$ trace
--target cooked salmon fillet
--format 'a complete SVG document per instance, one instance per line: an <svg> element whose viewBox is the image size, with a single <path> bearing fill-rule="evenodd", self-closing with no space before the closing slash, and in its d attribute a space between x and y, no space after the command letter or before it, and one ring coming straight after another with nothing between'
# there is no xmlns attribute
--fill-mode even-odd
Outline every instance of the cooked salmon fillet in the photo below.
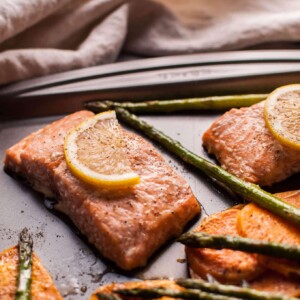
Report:
<svg viewBox="0 0 300 300"><path fill-rule="evenodd" d="M5 162L5 167L27 178L35 189L59 200L55 208L68 215L81 232L86 235L90 243L94 244L103 256L113 261L120 267L127 270L146 264L147 260L156 249L169 239L180 234L187 222L200 212L200 207L187 182L172 169L154 147L142 138L132 133L122 130L127 149L126 150L133 171L139 174L141 183L133 187L116 191L94 188L74 177L67 167L64 157L63 148L64 139L70 130L94 114L87 111L80 111L53 123L26 138L7 150Z"/></svg>
<svg viewBox="0 0 300 300"><path fill-rule="evenodd" d="M16 292L17 286L18 259L18 248L19 247L15 246L0 253L0 300L14 300ZM38 257L33 252L32 265L32 273L31 296L31 300L61 300L63 299L54 284L50 275L44 267Z"/></svg>
<svg viewBox="0 0 300 300"><path fill-rule="evenodd" d="M203 143L209 153L214 154L221 164L221 166L229 172L249 182L255 183L262 186L271 185L276 182L282 181L293 174L300 171L300 151L291 149L281 144L275 139L266 126L263 115L264 102L249 107L238 109L232 109L216 120L207 131L203 134Z"/></svg>

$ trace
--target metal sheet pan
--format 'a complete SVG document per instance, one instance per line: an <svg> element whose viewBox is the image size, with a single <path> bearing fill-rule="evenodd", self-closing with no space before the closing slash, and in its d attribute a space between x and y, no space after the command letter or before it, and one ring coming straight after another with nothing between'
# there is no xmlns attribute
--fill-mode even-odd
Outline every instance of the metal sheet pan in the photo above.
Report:
<svg viewBox="0 0 300 300"><path fill-rule="evenodd" d="M144 59L122 62L70 71L22 81L4 86L0 86L0 118L38 117L71 112L75 109L80 109L85 101L96 100L138 101L144 100L184 98L215 95L255 93L268 93L281 85L298 82L300 78L300 53L294 50L252 50L250 51L231 51L211 53L193 54Z"/></svg>
<svg viewBox="0 0 300 300"><path fill-rule="evenodd" d="M146 267L130 272L122 272L111 263L100 257L92 246L64 219L56 215L44 205L44 200L41 195L33 191L24 183L9 176L1 169L0 174L0 191L1 195L0 222L0 251L16 244L18 234L24 226L28 227L33 234L36 252L54 279L61 293L68 299L87 299L96 287L112 281L120 281L134 278L145 279L161 277L171 277L175 278L187 276L186 264L182 261L185 257L184 248L173 240L161 248L151 259ZM203 156L207 156L201 145L201 136L219 114L195 114L190 115L148 116L143 118L172 137L178 140L191 150ZM192 169L160 149L167 160L176 171L182 174L190 184L196 196L203 208L202 217L216 212L238 203L239 199L223 190L197 170ZM36 118L23 120L5 121L0 124L0 156L3 161L6 149L28 134L57 119L62 116L54 116L52 117ZM280 191L299 188L300 175L296 175L284 182L273 187L273 191ZM194 221L190 226L194 226L200 219Z"/></svg>
<svg viewBox="0 0 300 300"><path fill-rule="evenodd" d="M222 65L243 63L246 69L251 63L272 63L275 68L276 64L287 63L300 63L300 54L298 50L284 49L286 50L265 50L231 51L193 54L167 56L163 57L140 59L96 66L69 71L26 80L7 85L0 89L0 98L5 97L16 96L28 92L51 87L59 87L64 84L79 82L79 84L92 79L112 77L117 75L128 74L158 70L162 70L178 68L185 68L195 66L199 66Z"/></svg>

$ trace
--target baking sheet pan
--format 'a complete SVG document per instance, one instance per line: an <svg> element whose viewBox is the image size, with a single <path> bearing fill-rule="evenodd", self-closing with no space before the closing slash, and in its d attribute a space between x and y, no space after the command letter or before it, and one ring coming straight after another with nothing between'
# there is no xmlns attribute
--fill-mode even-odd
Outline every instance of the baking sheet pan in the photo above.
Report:
<svg viewBox="0 0 300 300"><path fill-rule="evenodd" d="M41 195L33 191L25 183L8 176L1 167L0 176L0 197L1 201L0 212L0 251L16 244L19 232L26 226L33 234L35 251L51 274L61 293L68 299L88 299L93 290L99 286L114 281L121 281L134 278L143 279L162 277L171 277L175 278L187 276L187 271L183 246L172 240L160 249L151 259L146 267L130 272L123 272L97 254L95 250L66 220L55 214L45 206L44 199ZM173 138L179 141L189 149L208 158L201 144L201 136L219 114L206 114L155 116L143 116L142 118L155 126ZM189 182L194 193L202 206L202 217L225 209L239 202L238 198L228 193L198 171L189 167L163 151L157 146L171 166ZM61 117L61 116L6 121L0 123L0 155L2 161L4 157L6 149L28 134ZM299 188L300 176L296 175L283 183L274 186L272 191L280 191ZM199 219L190 224L188 229L198 223Z"/></svg>

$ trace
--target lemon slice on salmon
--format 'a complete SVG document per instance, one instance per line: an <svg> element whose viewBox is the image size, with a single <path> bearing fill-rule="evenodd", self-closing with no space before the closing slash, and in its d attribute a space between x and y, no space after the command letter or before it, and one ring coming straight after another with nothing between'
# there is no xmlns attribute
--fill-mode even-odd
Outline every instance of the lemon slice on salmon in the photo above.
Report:
<svg viewBox="0 0 300 300"><path fill-rule="evenodd" d="M267 126L275 138L285 145L291 148L295 149L300 150L300 84L293 84L280 87L271 93L268 97L265 103L264 112L264 116Z"/></svg>
<svg viewBox="0 0 300 300"><path fill-rule="evenodd" d="M105 188L123 188L137 184L140 180L139 175L134 172L131 168L129 159L126 153L126 144L122 138L122 134L114 111L108 111L96 115L83 122L69 133L64 142L64 151L67 165L70 170L76 177L85 182L92 185Z"/></svg>

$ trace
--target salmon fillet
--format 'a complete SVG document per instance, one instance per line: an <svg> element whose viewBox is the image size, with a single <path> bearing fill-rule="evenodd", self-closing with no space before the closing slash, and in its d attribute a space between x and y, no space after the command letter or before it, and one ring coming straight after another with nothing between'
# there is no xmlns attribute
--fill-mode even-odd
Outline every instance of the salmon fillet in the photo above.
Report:
<svg viewBox="0 0 300 300"><path fill-rule="evenodd" d="M291 149L281 144L275 139L266 126L263 115L264 102L249 107L238 109L232 109L216 120L207 131L203 134L203 143L209 153L215 155L223 168L229 172L244 180L264 186L279 182L300 171L300 151Z"/></svg>
<svg viewBox="0 0 300 300"><path fill-rule="evenodd" d="M14 300L16 292L17 286L18 259L18 248L19 247L15 246L0 253L0 300ZM39 258L33 252L32 263L32 273L31 296L31 300L62 300L62 298L54 284L50 275L44 267L41 262Z"/></svg>
<svg viewBox="0 0 300 300"><path fill-rule="evenodd" d="M141 183L133 187L113 192L105 189L97 190L73 176L67 167L64 157L63 148L64 139L70 130L89 117L93 116L93 113L86 111L80 111L64 118L32 134L6 151L5 167L27 178L34 188L48 196L54 197L59 200L56 208L69 216L76 226L101 253L105 257L113 261L120 267L126 270L145 265L148 259L156 249L169 239L180 234L187 222L200 212L200 207L187 182L172 169L154 147L142 138L132 133L122 130L127 152L133 171L139 174Z"/></svg>

